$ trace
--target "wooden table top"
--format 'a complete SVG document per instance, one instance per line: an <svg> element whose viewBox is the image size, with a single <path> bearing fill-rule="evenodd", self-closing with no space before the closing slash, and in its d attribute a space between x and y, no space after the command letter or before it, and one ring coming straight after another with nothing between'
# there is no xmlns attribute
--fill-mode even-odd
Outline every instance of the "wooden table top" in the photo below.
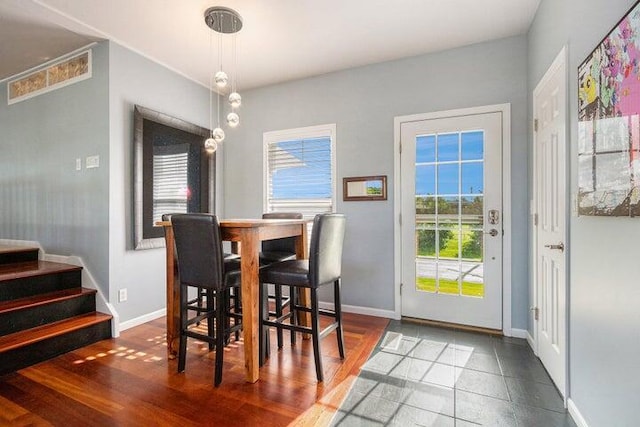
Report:
<svg viewBox="0 0 640 427"><path fill-rule="evenodd" d="M302 223L306 224L310 220L300 219L221 219L219 222L221 227L228 227L249 228L267 225L297 225ZM157 226L171 226L171 221L159 221L154 224Z"/></svg>

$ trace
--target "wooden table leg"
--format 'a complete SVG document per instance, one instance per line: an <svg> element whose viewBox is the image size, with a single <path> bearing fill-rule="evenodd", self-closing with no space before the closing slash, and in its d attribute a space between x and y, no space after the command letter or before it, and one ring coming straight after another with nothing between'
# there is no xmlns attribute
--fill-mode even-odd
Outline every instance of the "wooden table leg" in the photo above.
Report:
<svg viewBox="0 0 640 427"><path fill-rule="evenodd" d="M166 335L168 359L174 359L177 357L179 346L179 316L180 312L179 305L179 281L178 270L176 262L173 229L169 226L164 226L165 233L166 253L166 292L167 310L166 319L167 337Z"/></svg>
<svg viewBox="0 0 640 427"><path fill-rule="evenodd" d="M241 258L242 308L245 363L246 375L246 381L252 383L256 382L259 378L259 311L259 262L260 242L257 231L250 228L242 230L241 240L242 254Z"/></svg>
<svg viewBox="0 0 640 427"><path fill-rule="evenodd" d="M302 233L296 239L296 255L297 259L308 259L307 229L307 225L302 225ZM299 303L304 306L310 307L310 290L307 288L301 288L298 293L299 297ZM299 312L298 315L298 324L310 327L311 325L311 313ZM303 334L303 339L310 339L311 335L309 334Z"/></svg>

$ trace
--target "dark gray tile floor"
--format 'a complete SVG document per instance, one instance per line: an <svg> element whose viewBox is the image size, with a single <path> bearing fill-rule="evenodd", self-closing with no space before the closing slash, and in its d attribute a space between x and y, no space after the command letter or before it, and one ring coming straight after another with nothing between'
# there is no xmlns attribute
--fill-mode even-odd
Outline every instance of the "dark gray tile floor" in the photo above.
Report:
<svg viewBox="0 0 640 427"><path fill-rule="evenodd" d="M381 340L376 347L332 421L332 426L397 426L462 427L473 426L576 427L563 405L563 401L541 363L533 353L525 340L420 325L392 320Z"/></svg>

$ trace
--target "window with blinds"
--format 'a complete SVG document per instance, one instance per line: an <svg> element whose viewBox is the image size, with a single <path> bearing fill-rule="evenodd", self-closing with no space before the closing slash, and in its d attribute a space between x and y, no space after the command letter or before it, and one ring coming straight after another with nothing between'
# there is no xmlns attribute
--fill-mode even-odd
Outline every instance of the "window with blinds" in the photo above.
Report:
<svg viewBox="0 0 640 427"><path fill-rule="evenodd" d="M335 204L335 164L334 160L335 124L316 127L265 133L265 212L301 212L306 219L311 219L318 213L333 212Z"/></svg>
<svg viewBox="0 0 640 427"><path fill-rule="evenodd" d="M153 223L161 220L162 213L187 213L188 209L188 198L189 194L188 175L188 152L180 152L182 153L164 154L158 154L154 153L153 160Z"/></svg>

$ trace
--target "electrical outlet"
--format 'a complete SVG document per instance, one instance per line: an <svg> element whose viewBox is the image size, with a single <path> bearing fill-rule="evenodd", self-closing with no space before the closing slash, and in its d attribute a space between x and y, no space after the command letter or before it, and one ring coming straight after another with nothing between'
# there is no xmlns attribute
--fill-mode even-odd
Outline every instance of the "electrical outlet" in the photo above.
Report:
<svg viewBox="0 0 640 427"><path fill-rule="evenodd" d="M98 168L99 166L99 155L93 155L95 156L90 156L86 157L86 166L84 166L88 169L93 168Z"/></svg>
<svg viewBox="0 0 640 427"><path fill-rule="evenodd" d="M118 297L119 302L126 302L127 300L127 289L125 288L119 290Z"/></svg>

